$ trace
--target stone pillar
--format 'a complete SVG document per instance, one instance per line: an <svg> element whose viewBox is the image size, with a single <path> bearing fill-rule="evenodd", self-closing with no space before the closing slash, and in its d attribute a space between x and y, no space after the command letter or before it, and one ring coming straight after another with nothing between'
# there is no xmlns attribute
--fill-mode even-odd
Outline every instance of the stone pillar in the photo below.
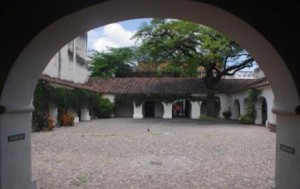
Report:
<svg viewBox="0 0 300 189"><path fill-rule="evenodd" d="M72 109L67 112L74 115L74 123L79 123L79 117L77 111L76 111Z"/></svg>
<svg viewBox="0 0 300 189"><path fill-rule="evenodd" d="M203 102L199 101L201 102L194 101L196 102L191 102L191 119L199 119L199 118L201 114L201 103Z"/></svg>
<svg viewBox="0 0 300 189"><path fill-rule="evenodd" d="M35 183L31 181L31 114L34 108L30 105L25 107L5 107L6 111L0 115L0 123L1 145L0 151L1 155L1 162L0 166L1 172L1 189L32 189L36 188Z"/></svg>
<svg viewBox="0 0 300 189"><path fill-rule="evenodd" d="M283 188L296 189L300 188L300 178L299 180L300 171L300 115L279 113L277 114L276 139L276 178L276 188L280 189Z"/></svg>
<svg viewBox="0 0 300 189"><path fill-rule="evenodd" d="M136 119L142 119L143 117L143 110L142 112L143 108L143 104L142 104L138 106L137 106L135 102L133 102L134 111L133 118Z"/></svg>
<svg viewBox="0 0 300 189"><path fill-rule="evenodd" d="M262 124L262 110L261 105L260 107L256 107L256 117L255 124Z"/></svg>
<svg viewBox="0 0 300 189"><path fill-rule="evenodd" d="M219 117L224 118L223 113L225 111L229 110L230 105L229 104L230 101L228 95L224 94L220 94L222 95L216 95L219 97L220 101L220 108Z"/></svg>
<svg viewBox="0 0 300 189"><path fill-rule="evenodd" d="M50 102L49 109L49 117L53 117L54 119L54 125L57 125L58 123L57 117L58 115L58 109L55 104L51 103Z"/></svg>
<svg viewBox="0 0 300 189"><path fill-rule="evenodd" d="M86 106L85 108L82 108L81 111L81 116L80 120L83 121L87 121L91 120L91 118L89 114L89 110Z"/></svg>
<svg viewBox="0 0 300 189"><path fill-rule="evenodd" d="M164 109L163 119L172 119L172 103L166 103L162 102Z"/></svg>

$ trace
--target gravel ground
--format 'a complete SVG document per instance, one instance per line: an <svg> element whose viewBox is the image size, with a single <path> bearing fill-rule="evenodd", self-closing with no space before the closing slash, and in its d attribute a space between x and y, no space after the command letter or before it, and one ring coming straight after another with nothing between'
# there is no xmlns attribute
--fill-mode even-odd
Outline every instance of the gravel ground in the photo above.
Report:
<svg viewBox="0 0 300 189"><path fill-rule="evenodd" d="M201 122L197 120L181 119L166 120L158 119L147 119L139 120L120 118L96 120L77 124L73 127L60 127L51 132L32 133L32 167L33 177L36 181L38 189L71 189L76 188L87 189L132 189L136 188L145 189L183 189L206 188L235 189L233 188L250 189L274 188L275 166L275 142L276 134L268 131L268 129L260 126L241 125L234 122L221 121L217 123Z"/></svg>

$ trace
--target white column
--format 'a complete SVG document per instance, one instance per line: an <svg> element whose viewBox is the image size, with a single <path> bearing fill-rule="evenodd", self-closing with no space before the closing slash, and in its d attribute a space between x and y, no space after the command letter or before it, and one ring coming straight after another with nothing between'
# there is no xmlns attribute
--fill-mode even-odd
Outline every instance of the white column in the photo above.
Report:
<svg viewBox="0 0 300 189"><path fill-rule="evenodd" d="M299 177L300 173L300 121L300 115L290 114L277 114L276 139L277 139L276 144L276 188L280 189L283 188L297 189L300 188L300 181Z"/></svg>
<svg viewBox="0 0 300 189"><path fill-rule="evenodd" d="M261 105L260 107L256 107L256 117L255 124L262 124L262 110Z"/></svg>
<svg viewBox="0 0 300 189"><path fill-rule="evenodd" d="M163 119L172 119L172 103L166 103L162 102L164 109Z"/></svg>
<svg viewBox="0 0 300 189"><path fill-rule="evenodd" d="M0 152L1 154L1 166L0 164L1 172L1 189L32 189L36 188L35 183L31 181L31 112L33 111L33 107L31 105L26 107L12 107L8 108L6 112L0 115L0 122L1 144Z"/></svg>
<svg viewBox="0 0 300 189"><path fill-rule="evenodd" d="M83 121L87 121L91 120L91 118L89 114L89 109L86 107L85 107L81 109L81 116L80 120Z"/></svg>
<svg viewBox="0 0 300 189"><path fill-rule="evenodd" d="M143 118L143 114L142 110L143 104L142 104L138 106L137 106L135 102L133 102L134 111L133 118L138 119L142 119Z"/></svg>
<svg viewBox="0 0 300 189"><path fill-rule="evenodd" d="M220 101L220 108L219 117L224 118L223 113L223 112L228 110L230 106L229 103L230 102L229 99L228 95L224 94L220 94L222 95L216 95L219 97Z"/></svg>
<svg viewBox="0 0 300 189"><path fill-rule="evenodd" d="M194 101L196 102L191 102L191 119L199 119L199 118L201 114L201 103L203 102L199 101L201 102Z"/></svg>
<svg viewBox="0 0 300 189"><path fill-rule="evenodd" d="M58 122L57 117L58 113L58 109L55 104L51 103L50 102L49 109L49 116L54 118L54 125L57 125Z"/></svg>

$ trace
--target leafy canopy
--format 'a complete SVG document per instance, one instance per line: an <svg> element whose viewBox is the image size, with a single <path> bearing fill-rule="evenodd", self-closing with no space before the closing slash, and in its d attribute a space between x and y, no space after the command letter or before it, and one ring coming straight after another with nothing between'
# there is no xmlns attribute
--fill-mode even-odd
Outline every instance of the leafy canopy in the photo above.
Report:
<svg viewBox="0 0 300 189"><path fill-rule="evenodd" d="M99 77L106 78L114 76L117 77L127 77L132 71L134 67L134 49L131 47L124 47L120 48L110 48L108 52L96 52L92 55L91 59L91 63L92 70L91 77Z"/></svg>

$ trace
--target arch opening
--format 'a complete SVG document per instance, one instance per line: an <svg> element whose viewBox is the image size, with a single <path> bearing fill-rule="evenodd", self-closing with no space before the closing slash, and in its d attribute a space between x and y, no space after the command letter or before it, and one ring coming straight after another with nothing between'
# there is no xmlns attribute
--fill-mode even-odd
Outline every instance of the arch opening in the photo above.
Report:
<svg viewBox="0 0 300 189"><path fill-rule="evenodd" d="M145 17L165 17L183 19L206 25L220 31L235 40L251 53L264 71L273 89L276 102L276 107L274 108L277 112L294 113L295 106L299 104L299 96L293 79L284 62L276 51L260 33L239 18L225 11L207 4L185 0L180 0L175 3L170 0L163 1L155 0L147 0L142 2L137 0L117 0L103 3L81 10L58 20L40 32L20 54L17 60L15 61L3 88L0 102L6 109L6 113L11 113L8 116L19 113L24 113L20 116L15 116L13 122L1 118L1 126L12 125L9 129L2 130L0 135L12 133L12 130L23 132L27 135L30 136L30 129L24 127L30 125L29 119L32 108L32 98L34 89L41 73L51 58L62 46L75 37L89 30L105 24L111 23L122 20ZM21 165L31 166L30 159L30 137L19 147L25 149L23 158L26 160ZM7 166L11 165L11 162L19 162L13 158L13 154L1 154L2 168L8 161ZM18 173L18 175L8 173L6 177L13 178L28 177L28 168L24 172ZM134 3L136 9L131 9Z"/></svg>
<svg viewBox="0 0 300 189"><path fill-rule="evenodd" d="M233 106L232 115L232 119L237 120L239 119L241 112L240 103L238 99L235 99Z"/></svg>

